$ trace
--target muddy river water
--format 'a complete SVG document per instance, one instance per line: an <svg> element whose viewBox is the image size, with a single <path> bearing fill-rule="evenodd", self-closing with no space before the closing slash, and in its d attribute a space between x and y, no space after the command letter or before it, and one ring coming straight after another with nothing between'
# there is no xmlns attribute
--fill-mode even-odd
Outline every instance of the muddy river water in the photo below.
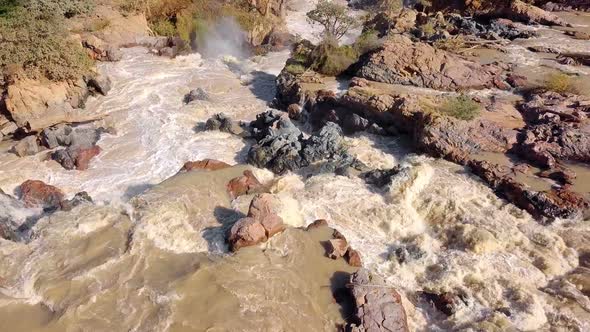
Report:
<svg viewBox="0 0 590 332"><path fill-rule="evenodd" d="M198 54L169 59L152 55L142 48L125 49L122 62L102 64L100 70L111 77L114 86L108 96L89 100L87 107L106 116L101 125L112 129L97 142L103 151L85 172L67 171L53 161L47 161L44 154L22 158L6 153L7 145L0 146L0 188L9 194L26 179L39 179L63 189L69 195L86 190L98 204L43 217L34 224L35 237L28 243L0 242L0 331L331 331L350 314L334 301L331 290L344 282L353 269L340 260L324 258L320 240L327 239L327 228L308 231L290 228L261 247L245 248L235 255L228 255L224 235L229 226L247 211L250 195L231 202L225 191L225 183L245 170L245 165L208 173L190 172L172 178L186 161L210 158L233 164L243 164L249 143L226 133L199 130L199 124L219 111L239 120L252 120L274 96L274 80L288 57L288 51L244 60L229 58L204 59ZM464 168L448 162L412 154L402 140L362 133L345 138L348 151L372 167L388 168L400 164L406 167L384 190L368 187L361 179L325 174L304 178L294 173L279 177L258 168L254 172L282 202L281 216L289 224L298 228L321 218L344 234L360 252L365 266L384 277L388 284L399 289L410 304L407 309L410 327L417 331L441 331L468 328L487 331L522 330L549 330L549 326L582 331L590 331L590 307L559 299L543 289L554 280L579 266L577 253L566 244L572 233L589 228L585 220L558 220L548 226L541 225L523 211L501 199ZM468 306L451 317L444 317L415 294L420 291L463 293ZM529 52L518 41L509 55L524 68L542 62L541 55ZM289 29L304 36L313 32L299 12L288 13ZM211 101L201 101L187 105L182 102L185 93L200 86L212 95ZM543 37L528 42L548 43L561 32L543 28ZM415 258L401 263L396 254L403 247L415 253ZM14 207L16 217L31 218L41 212ZM582 190L588 190L589 177L575 184ZM568 69L586 75L582 66ZM588 41L574 47L590 47Z"/></svg>

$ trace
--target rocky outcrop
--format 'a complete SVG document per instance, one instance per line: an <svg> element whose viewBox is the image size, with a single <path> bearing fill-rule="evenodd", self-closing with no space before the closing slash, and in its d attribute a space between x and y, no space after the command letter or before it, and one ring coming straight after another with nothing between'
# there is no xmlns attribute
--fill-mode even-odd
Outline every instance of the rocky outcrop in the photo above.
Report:
<svg viewBox="0 0 590 332"><path fill-rule="evenodd" d="M451 90L474 89L497 87L496 81L502 81L501 75L504 70L496 64L483 65L466 60L458 56L433 47L425 43L414 43L409 38L402 35L396 35L388 39L381 48L364 56L357 65L356 76L383 83L412 85L441 90Z"/></svg>
<svg viewBox="0 0 590 332"><path fill-rule="evenodd" d="M349 265L355 267L362 267L362 261L359 253L355 250L350 245L345 237L339 231L334 229L332 233L332 238L325 242L325 246L326 250L326 254L329 258L334 259L344 258ZM328 225L326 221L322 222L322 220L318 220L310 225L308 229L316 227Z"/></svg>
<svg viewBox="0 0 590 332"><path fill-rule="evenodd" d="M347 330L355 332L375 332L382 331L405 332L409 331L406 312L402 300L400 293L394 288L386 285L383 279L371 273L366 269L363 268L350 276L350 288L355 304L355 314L357 322L347 326Z"/></svg>
<svg viewBox="0 0 590 332"><path fill-rule="evenodd" d="M21 80L8 87L5 100L7 110L17 126L27 132L39 131L45 128L61 123L71 123L84 122L98 119L101 116L82 109L88 96L93 93L107 94L109 87L108 78L98 77L89 77L86 81L81 79L77 82L42 82L31 80Z"/></svg>
<svg viewBox="0 0 590 332"><path fill-rule="evenodd" d="M568 24L557 16L538 7L531 5L520 0L483 0L479 1L461 0L457 1L435 0L431 2L434 10L458 10L465 14L482 17L501 18L506 18L517 21L521 21L527 23L536 23L548 25L552 25L567 26Z"/></svg>
<svg viewBox="0 0 590 332"><path fill-rule="evenodd" d="M259 194L252 199L250 206L248 216L237 221L230 229L228 235L228 242L232 251L236 251L243 247L252 246L266 241L274 235L285 230L285 226L282 219L277 213L277 202L273 195L269 194Z"/></svg>
<svg viewBox="0 0 590 332"><path fill-rule="evenodd" d="M329 123L309 138L305 138L300 130L282 113L275 111L269 111L258 115L256 120L251 125L253 135L258 141L251 147L248 156L249 163L261 167L265 167L278 174L308 166L316 162L327 160L336 160L341 159L342 132L339 126L333 123Z"/></svg>
<svg viewBox="0 0 590 332"><path fill-rule="evenodd" d="M536 36L536 32L531 30L524 30L520 29L511 21L507 19L495 19L486 24L479 22L471 17L466 17L459 15L454 14L446 16L446 21L454 27L448 30L452 34L456 34L473 35L485 39L496 40L502 38L512 40L519 38L524 39Z"/></svg>

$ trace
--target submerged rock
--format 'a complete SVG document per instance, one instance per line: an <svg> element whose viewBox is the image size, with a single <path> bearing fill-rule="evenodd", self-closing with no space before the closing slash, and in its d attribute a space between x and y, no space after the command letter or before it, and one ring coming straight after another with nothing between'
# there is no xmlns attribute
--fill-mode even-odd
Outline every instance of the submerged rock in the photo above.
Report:
<svg viewBox="0 0 590 332"><path fill-rule="evenodd" d="M186 162L183 166L180 172L185 172L195 170L217 170L226 168L232 166L228 164L221 161L216 160L212 159L202 159L204 160L192 161Z"/></svg>
<svg viewBox="0 0 590 332"><path fill-rule="evenodd" d="M194 101L209 101L211 100L210 96L204 89L199 87L190 91L189 93L185 95L183 100L186 104L190 103Z"/></svg>

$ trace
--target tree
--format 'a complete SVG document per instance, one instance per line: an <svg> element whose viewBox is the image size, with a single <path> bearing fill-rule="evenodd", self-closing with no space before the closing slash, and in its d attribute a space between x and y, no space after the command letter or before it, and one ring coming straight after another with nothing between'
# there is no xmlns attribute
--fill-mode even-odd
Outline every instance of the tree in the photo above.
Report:
<svg viewBox="0 0 590 332"><path fill-rule="evenodd" d="M319 24L323 26L327 38L331 39L340 40L349 30L357 25L356 19L348 14L347 7L327 0L320 0L317 5L316 8L307 13L307 17L310 22Z"/></svg>

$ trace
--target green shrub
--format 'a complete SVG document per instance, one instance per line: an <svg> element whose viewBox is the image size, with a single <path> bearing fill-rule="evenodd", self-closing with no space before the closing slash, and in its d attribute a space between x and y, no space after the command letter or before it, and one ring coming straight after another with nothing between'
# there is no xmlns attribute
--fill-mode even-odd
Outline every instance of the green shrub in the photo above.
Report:
<svg viewBox="0 0 590 332"><path fill-rule="evenodd" d="M363 32L357 39L353 45L359 55L359 56L366 53L374 50L382 46L382 41L379 37L377 31L373 30L369 30Z"/></svg>
<svg viewBox="0 0 590 332"><path fill-rule="evenodd" d="M165 36L169 37L174 36L177 34L176 28L173 23L167 20L160 20L162 21L157 21L153 23L150 23L150 27L152 31L156 34L160 36Z"/></svg>
<svg viewBox="0 0 590 332"><path fill-rule="evenodd" d="M19 72L30 78L46 78L57 81L78 78L90 69L92 62L80 44L70 38L65 26L64 17L62 12L49 11L44 5L51 2L39 2L34 5L25 7L19 5L0 17L0 30L2 34L0 41L0 68L18 68Z"/></svg>
<svg viewBox="0 0 590 332"><path fill-rule="evenodd" d="M307 69L306 67L299 63L290 63L285 66L285 68L287 71L288 72L295 75L299 75L304 73Z"/></svg>
<svg viewBox="0 0 590 332"><path fill-rule="evenodd" d="M578 94L579 90L575 82L572 77L564 73L560 72L559 73L555 73L547 75L544 82L544 88L549 91L553 91L559 93L571 93Z"/></svg>
<svg viewBox="0 0 590 332"><path fill-rule="evenodd" d="M441 112L459 119L466 120L471 120L477 117L481 109L481 105L469 97L462 94L456 97L450 97L444 102L440 108Z"/></svg>

